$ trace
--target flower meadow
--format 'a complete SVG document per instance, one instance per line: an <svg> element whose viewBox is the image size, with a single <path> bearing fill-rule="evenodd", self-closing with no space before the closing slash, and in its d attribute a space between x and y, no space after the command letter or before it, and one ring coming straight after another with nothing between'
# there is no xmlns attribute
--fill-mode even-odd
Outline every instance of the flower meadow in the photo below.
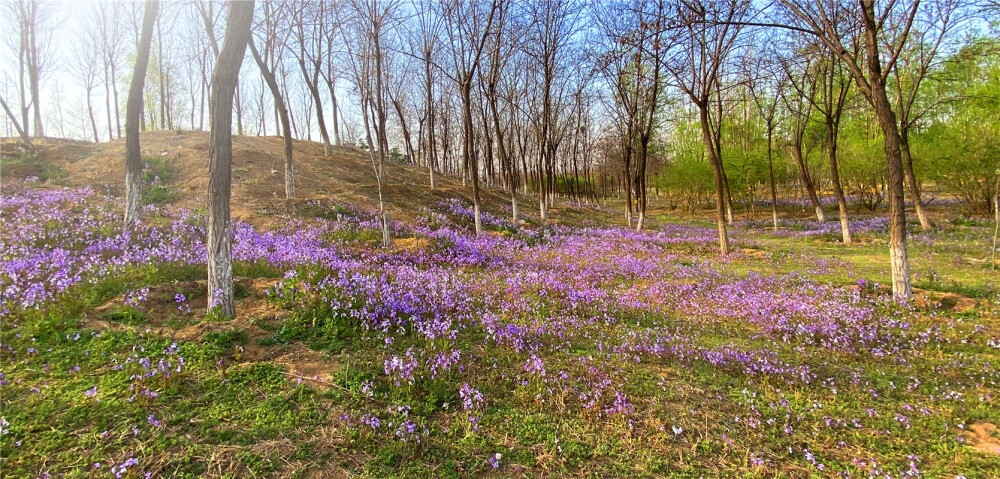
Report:
<svg viewBox="0 0 1000 479"><path fill-rule="evenodd" d="M295 213L235 221L233 235L238 317L226 321L205 310L204 216L196 211L148 205L140 228L122 232L120 200L90 189L45 189L22 182L3 184L0 268L2 427L0 470L5 477L288 477L358 476L466 477L638 476L643 477L999 477L1000 451L991 452L972 431L999 422L1000 326L990 306L959 312L897 304L867 277L838 282L851 263L796 254L748 254L757 234L748 226L736 235L737 254L721 259L714 250L715 229L694 224L656 223L646 233L608 226L516 226L501 215L483 215L488 234L472 235L470 206L455 199L418 213L410 224L396 223L397 247L377 248L379 222L373 213L314 199ZM880 235L885 227L873 219L863 234Z"/></svg>

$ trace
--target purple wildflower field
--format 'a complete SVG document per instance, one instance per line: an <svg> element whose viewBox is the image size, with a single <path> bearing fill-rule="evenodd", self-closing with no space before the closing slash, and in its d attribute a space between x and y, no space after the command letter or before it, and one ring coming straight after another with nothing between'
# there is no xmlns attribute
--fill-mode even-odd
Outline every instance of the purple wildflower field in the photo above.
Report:
<svg viewBox="0 0 1000 479"><path fill-rule="evenodd" d="M470 206L454 199L422 212L413 224L396 223L397 248L376 248L380 225L375 214L318 201L309 204L319 214L269 217L269 227L236 221L233 230L238 318L225 322L205 311L205 218L197 212L169 207L146 206L142 227L122 233L120 200L90 189L42 189L30 181L2 185L3 242L0 258L3 418L0 464L8 477L322 477L327 476L502 477L600 476L681 477L997 477L1000 455L989 453L979 430L998 422L997 390L1000 329L990 306L962 312L892 302L884 288L854 274L849 263L804 255L758 254L762 242L837 233L838 223L789 222L777 237L763 225L742 224L735 244L745 248L722 260L715 251L716 230L693 224L656 222L646 233L610 226L528 228L496 215L483 216L490 234L472 234ZM884 236L885 220L858 220L857 233Z"/></svg>

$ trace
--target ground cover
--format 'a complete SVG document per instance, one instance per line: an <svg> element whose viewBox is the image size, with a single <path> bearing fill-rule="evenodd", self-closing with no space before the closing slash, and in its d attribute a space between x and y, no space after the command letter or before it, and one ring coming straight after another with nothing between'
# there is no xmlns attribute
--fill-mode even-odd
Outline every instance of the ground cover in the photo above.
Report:
<svg viewBox="0 0 1000 479"><path fill-rule="evenodd" d="M484 219L490 233L472 236L469 205L457 199L422 209L411 224L398 224L395 249L379 249L378 223L369 211L320 199L268 218L269 229L238 221L234 226L238 316L224 321L206 307L203 217L167 203L146 205L142 227L122 233L120 200L89 188L51 189L30 181L2 185L3 249L0 253L3 429L0 466L8 477L339 477L584 476L695 477L996 477L1000 472L996 438L1000 337L992 270L980 261L992 233L986 225L948 224L914 236L914 269L921 292L910 306L893 303L883 285L884 226L876 219L858 223L858 246L836 245L836 232L807 221L786 224L775 234L765 224L745 223L733 229L738 253L721 259L712 246L716 231L704 223L659 218L643 233L599 224L532 228L511 224L498 211Z"/></svg>

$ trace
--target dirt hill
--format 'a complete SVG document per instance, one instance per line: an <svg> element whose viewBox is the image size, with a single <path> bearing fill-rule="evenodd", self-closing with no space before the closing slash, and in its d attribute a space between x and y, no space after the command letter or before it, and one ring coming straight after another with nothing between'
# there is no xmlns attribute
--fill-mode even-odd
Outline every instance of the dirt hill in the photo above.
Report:
<svg viewBox="0 0 1000 479"><path fill-rule="evenodd" d="M325 157L322 143L297 140L293 142L296 200L285 201L282 141L280 137L233 136L233 213L236 218L251 219L259 211L287 208L318 198L329 198L340 204L349 204L373 210L378 208L378 191L368 153L352 147L335 147L331 157ZM36 137L31 157L23 154L17 139L0 140L1 173L5 179L38 175L52 184L71 186L107 186L121 192L124 187L124 139L102 143ZM198 131L152 131L139 134L143 156L162 156L174 172L167 185L178 193L176 204L192 208L203 207L207 202L209 133ZM384 187L387 210L396 219L407 221L421 207L435 208L442 200L456 197L471 201L471 187L463 187L459 179L438 175L438 188L430 191L427 170L391 162L387 167L387 182ZM501 190L484 188L482 195L486 209L502 215L508 202ZM526 197L521 199L521 210L528 211L532 202Z"/></svg>

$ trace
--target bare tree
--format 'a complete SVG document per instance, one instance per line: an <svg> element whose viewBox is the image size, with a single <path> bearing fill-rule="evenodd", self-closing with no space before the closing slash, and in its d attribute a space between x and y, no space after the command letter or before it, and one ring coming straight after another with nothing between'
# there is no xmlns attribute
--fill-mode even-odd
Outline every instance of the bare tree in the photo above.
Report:
<svg viewBox="0 0 1000 479"><path fill-rule="evenodd" d="M7 42L11 49L17 51L18 76L17 78L20 96L21 124L25 131L29 131L29 113L32 113L31 123L33 127L34 136L44 136L40 98L41 79L52 59L51 43L52 29L56 22L54 4L37 0L14 0L5 3L4 14L11 24L7 34Z"/></svg>
<svg viewBox="0 0 1000 479"><path fill-rule="evenodd" d="M463 137L462 154L470 172L473 186L474 219L476 235L481 234L482 230L479 177L479 165L473 130L472 97L473 80L480 65L480 61L493 25L495 15L499 7L497 0L491 1L488 5L484 2L467 2L460 0L454 0L443 4L443 15L449 42L453 71L449 76L458 88L463 107Z"/></svg>
<svg viewBox="0 0 1000 479"><path fill-rule="evenodd" d="M426 129L427 139L424 147L426 152L426 159L431 190L436 189L435 171L437 167L436 116L435 96L434 91L435 79L432 68L435 64L435 58L442 26L441 17L435 14L430 1L422 0L414 6L417 13L418 27L418 33L411 42L412 48L423 64L425 101L424 106L424 116L426 120Z"/></svg>
<svg viewBox="0 0 1000 479"><path fill-rule="evenodd" d="M136 60L126 107L126 140L125 151L126 161L125 168L126 202L124 223L127 228L138 220L142 199L142 191L141 176L142 165L139 140L140 122L142 115L143 91L145 81L153 30L159 4L157 0L147 0L145 3L141 34L137 52Z"/></svg>
<svg viewBox="0 0 1000 479"><path fill-rule="evenodd" d="M123 30L120 15L120 3L97 3L97 7L93 14L92 22L97 25L97 37L90 40L100 44L100 56L104 71L103 81L105 89L105 98L109 139L122 136L117 83L117 77L124 54Z"/></svg>
<svg viewBox="0 0 1000 479"><path fill-rule="evenodd" d="M847 102L852 80L852 74L845 70L840 60L834 55L828 53L823 55L818 64L816 74L819 78L819 94L812 99L817 110L823 117L826 129L826 147L828 155L831 175L831 181L838 206L839 218L841 225L843 243L848 246L852 241L846 200L839 174L838 159L838 153L839 131L843 112Z"/></svg>
<svg viewBox="0 0 1000 479"><path fill-rule="evenodd" d="M387 99L392 106L397 118L405 151L407 162L413 164L416 160L415 152L411 135L411 124L408 118L414 90L412 79L417 76L414 63L409 56L397 53L402 51L402 46L395 43L386 46L387 53L384 60L386 76Z"/></svg>
<svg viewBox="0 0 1000 479"><path fill-rule="evenodd" d="M809 151L803 152L807 133L812 116L814 107L813 99L816 93L819 78L814 74L813 57L802 57L798 59L783 58L779 60L784 74L785 84L790 87L781 90L780 94L790 125L788 146L799 172L801 181L813 206L818 221L825 222L825 216L814 179L809 169L806 159Z"/></svg>
<svg viewBox="0 0 1000 479"><path fill-rule="evenodd" d="M781 28L791 29L814 35L822 45L840 58L853 74L855 85L872 107L882 131L887 164L890 227L889 232L890 259L892 274L893 296L906 301L912 296L912 290L906 240L906 227L900 130L896 114L887 94L887 79L907 44L911 28L920 10L920 2L905 3L895 2L876 5L875 0L860 0L859 5L847 6L837 3L830 5L817 0L814 4L808 5L788 0L779 0L790 21L774 24ZM860 30L862 49L856 53L845 47L845 39L838 35L832 11L840 8L847 9L844 15L854 18L861 26ZM889 30L884 27L890 18L902 28Z"/></svg>
<svg viewBox="0 0 1000 479"><path fill-rule="evenodd" d="M559 99L556 81L567 66L565 55L579 28L576 21L580 10L579 5L566 0L554 0L550 1L529 3L529 10L531 29L529 46L525 52L537 62L541 82L539 126L537 130L539 149L538 155L539 181L539 205L541 220L544 225L548 218L548 208L551 202L551 194L554 190L554 176L556 156L563 132L558 127Z"/></svg>
<svg viewBox="0 0 1000 479"><path fill-rule="evenodd" d="M45 115L45 120L46 124L58 126L58 138L67 138L66 129L66 124L64 112L64 104L67 100L63 85L59 83L55 83L50 87L49 96L49 108Z"/></svg>
<svg viewBox="0 0 1000 479"><path fill-rule="evenodd" d="M284 146L284 171L286 200L295 198L292 154L293 150L291 126L288 110L275 74L285 46L286 31L280 23L285 12L286 7L284 3L273 2L263 2L263 18L255 29L262 34L263 54L256 47L256 38L249 43L249 47L262 76L266 83L272 95L282 129Z"/></svg>
<svg viewBox="0 0 1000 479"><path fill-rule="evenodd" d="M331 105L333 144L340 147L342 143L340 127L340 113L336 88L339 73L336 64L337 52L332 46L340 34L339 30L341 23L339 12L339 1L324 5L322 13L322 19L318 25L320 41L329 46L323 50L325 57L322 62L325 66L321 73L328 89Z"/></svg>
<svg viewBox="0 0 1000 479"><path fill-rule="evenodd" d="M190 100L189 118L190 130L203 130L206 110L206 97L210 64L214 56L200 19L198 12L185 10L187 15L196 15L196 17L188 17L182 25L185 29L184 35L187 41L184 49L187 53L183 62L187 93ZM195 4L201 6L200 2Z"/></svg>
<svg viewBox="0 0 1000 479"><path fill-rule="evenodd" d="M773 140L776 124L780 96L778 92L785 87L780 80L783 75L777 71L773 62L766 60L767 54L759 57L751 53L744 58L743 65L747 82L748 90L755 108L765 123L766 149L773 227L774 231L778 231L777 194L773 163ZM758 51L767 51L766 45L758 44L751 52ZM765 44L771 39L766 36L759 36L755 39Z"/></svg>
<svg viewBox="0 0 1000 479"><path fill-rule="evenodd" d="M319 90L319 78L322 71L322 62L325 56L324 46L331 47L324 42L323 32L326 28L325 23L330 20L326 12L327 6L325 2L295 1L291 6L293 13L295 27L294 29L299 48L293 50L307 87L316 109L317 124L324 146L325 156L332 156L332 147L324 118L323 105Z"/></svg>
<svg viewBox="0 0 1000 479"><path fill-rule="evenodd" d="M891 69L891 84L894 94L899 124L900 150L908 187L922 230L927 231L933 226L925 211L918 182L913 169L913 161L909 138L910 133L917 123L947 99L943 98L918 103L920 87L933 77L942 60L942 53L949 50L954 39L950 34L965 24L969 18L962 9L962 3L955 0L932 0L925 2L924 7L917 11L917 17L913 19L914 27L910 29L910 39ZM889 15L886 28L898 32L907 27L905 16Z"/></svg>
<svg viewBox="0 0 1000 479"><path fill-rule="evenodd" d="M159 110L160 130L170 128L169 121L169 115L170 111L167 105L167 82L164 71L166 61L163 55L163 31L161 25L161 19L162 15L158 15L156 21L157 53L156 57L157 61L156 63L158 76L159 104Z"/></svg>
<svg viewBox="0 0 1000 479"><path fill-rule="evenodd" d="M635 192L638 217L636 230L643 230L647 204L646 191L646 170L649 153L649 145L663 97L663 70L657 59L664 55L669 47L663 23L666 14L664 2L631 2L623 5L613 5L607 10L598 11L594 16L605 38L606 48L598 59L598 66L611 88L622 138L625 172L626 177L631 176L633 184L627 189ZM635 158L635 174L628 171L633 154ZM627 211L631 209L631 197L627 192L628 207Z"/></svg>
<svg viewBox="0 0 1000 479"><path fill-rule="evenodd" d="M385 1L373 0L353 0L348 3L349 28L344 29L343 33L347 50L347 63L360 100L367 144L376 179L379 197L379 204L383 227L383 247L392 247L391 222L386 212L383 191L385 180L385 164L388 154L388 139L386 129L388 103L386 96L387 77L384 67L384 48L390 23L395 21L396 10L400 7L400 2L396 0Z"/></svg>
<svg viewBox="0 0 1000 479"><path fill-rule="evenodd" d="M72 48L74 60L70 67L70 73L84 86L86 105L92 129L94 143L100 141L93 105L93 91L97 86L101 69L98 45L90 40L91 32L85 30L78 32L78 40Z"/></svg>
<svg viewBox="0 0 1000 479"><path fill-rule="evenodd" d="M513 160L512 130L515 126L513 121L517 91L512 82L501 83L510 67L510 63L520 45L525 27L513 24L510 19L511 4L501 2L498 6L495 21L496 25L488 51L488 69L482 69L484 96L490 116L495 136L499 159L509 196L512 213L512 221L517 224L519 213L517 198L517 177L516 164ZM506 103L506 115L502 115L503 111L500 105L501 97ZM488 122L484 120L484 128L489 128Z"/></svg>
<svg viewBox="0 0 1000 479"><path fill-rule="evenodd" d="M816 187L802 158L802 138L814 111L821 116L825 129L825 147L827 152L834 195L837 202L843 242L846 246L852 243L846 199L839 174L838 157L839 130L843 113L850 96L853 73L846 68L838 57L816 42L812 36L795 32L786 46L796 58L780 58L788 84L798 96L785 99L791 108L798 111L793 112L796 142L793 154L799 167L802 180L809 193L819 220L824 221L822 206L816 194ZM859 38L844 10L831 11L829 22L840 38L852 38L848 45L856 55L860 47Z"/></svg>
<svg viewBox="0 0 1000 479"><path fill-rule="evenodd" d="M728 64L743 30L742 22L750 18L750 2L746 0L727 0L702 5L680 2L673 17L664 21L674 31L676 44L673 55L664 56L664 66L672 77L674 85L682 91L698 109L700 123L707 156L712 167L715 185L720 251L724 255L729 253L730 248L726 224L727 196L727 184L719 140L722 118L718 117L718 113L713 114L712 101L718 101L720 75Z"/></svg>
<svg viewBox="0 0 1000 479"><path fill-rule="evenodd" d="M208 288L209 308L218 308L223 317L235 316L235 305L233 293L232 255L231 246L232 224L230 210L232 163L232 121L233 99L247 45L251 36L250 32L254 11L254 0L230 2L226 31L211 82L212 99L210 105L209 184L207 230Z"/></svg>

